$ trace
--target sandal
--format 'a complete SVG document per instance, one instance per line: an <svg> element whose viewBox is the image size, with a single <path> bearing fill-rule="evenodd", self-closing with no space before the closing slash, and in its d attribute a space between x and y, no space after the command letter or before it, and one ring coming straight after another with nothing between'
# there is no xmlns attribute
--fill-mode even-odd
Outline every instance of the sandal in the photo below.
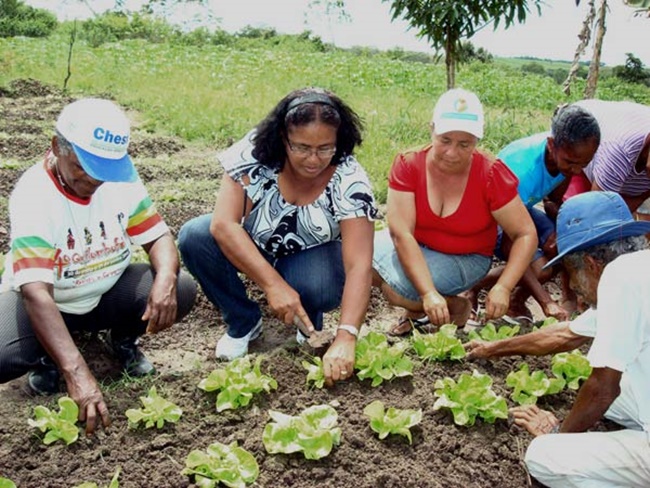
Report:
<svg viewBox="0 0 650 488"><path fill-rule="evenodd" d="M426 315L419 318L402 317L397 324L390 328L387 334L391 336L404 336L410 334L414 328L423 333L432 333L437 331L438 327L432 324ZM468 320L472 312L471 302L468 298L457 296L446 297L446 299L449 310L451 322L459 327L463 327Z"/></svg>
<svg viewBox="0 0 650 488"><path fill-rule="evenodd" d="M413 328L413 319L406 317L401 317L398 322L398 323L394 325L387 331L387 335L395 337L404 336L408 335L412 332Z"/></svg>

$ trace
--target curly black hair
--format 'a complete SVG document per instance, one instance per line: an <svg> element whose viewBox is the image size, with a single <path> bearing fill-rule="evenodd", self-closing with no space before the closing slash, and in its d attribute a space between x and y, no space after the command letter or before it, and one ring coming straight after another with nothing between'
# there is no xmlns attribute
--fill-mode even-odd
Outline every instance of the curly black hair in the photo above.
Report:
<svg viewBox="0 0 650 488"><path fill-rule="evenodd" d="M356 146L361 145L363 125L359 116L337 96L330 92L319 88L303 88L290 93L282 99L266 117L256 127L256 132L253 138L254 147L252 153L256 160L268 167L282 169L287 158L285 142L289 126L304 126L316 121L329 125L337 129L336 152L332 158L330 165L337 165L343 162L347 156L352 155Z"/></svg>
<svg viewBox="0 0 650 488"><path fill-rule="evenodd" d="M597 121L593 115L585 109L577 105L565 105L558 106L553 115L551 126L551 131L556 147L565 147L593 139L599 145L601 138L600 128Z"/></svg>

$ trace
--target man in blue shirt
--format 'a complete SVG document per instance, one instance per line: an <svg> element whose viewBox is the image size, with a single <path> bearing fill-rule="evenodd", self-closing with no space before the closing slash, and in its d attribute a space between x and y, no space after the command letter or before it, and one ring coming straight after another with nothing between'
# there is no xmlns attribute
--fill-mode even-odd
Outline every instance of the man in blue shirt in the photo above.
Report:
<svg viewBox="0 0 650 488"><path fill-rule="evenodd" d="M537 252L514 294L509 312L511 316L530 315L525 306L526 299L531 295L538 301L545 315L564 320L569 318L570 312L553 300L542 284L550 279L554 273L553 269L542 269L556 253L555 240L555 218L571 176L580 174L592 159L600 143L600 130L597 122L591 113L576 105L568 105L558 109L552 119L551 132L537 134L512 142L497 155L515 174L519 180L518 192L523 202L527 207L536 226L539 242ZM507 236L501 234L494 254L502 260L507 260L512 245ZM503 270L502 265L491 270L486 277L471 293L475 296L477 291L492 284L500 275ZM543 201L544 211L538 208Z"/></svg>

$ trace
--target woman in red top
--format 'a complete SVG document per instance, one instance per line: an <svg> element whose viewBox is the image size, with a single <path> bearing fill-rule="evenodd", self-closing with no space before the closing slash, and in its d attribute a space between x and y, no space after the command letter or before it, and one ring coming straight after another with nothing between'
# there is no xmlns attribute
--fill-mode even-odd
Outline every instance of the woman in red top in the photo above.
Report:
<svg viewBox="0 0 650 488"><path fill-rule="evenodd" d="M510 292L522 276L534 253L537 241L535 227L517 193L518 178L500 161L490 159L476 150L478 139L483 136L483 108L475 94L461 89L454 89L443 94L437 102L433 115L431 144L418 151L398 154L390 171L387 216L389 231L376 234L373 262L373 284L380 288L390 303L407 309L404 318L389 333L399 335L409 332L415 318L439 325L452 322L463 326L471 309L470 301L454 296L467 290L488 272L497 235L497 225L501 226L514 243L505 271L489 293L486 302L486 314L488 319L501 317L508 309Z"/></svg>

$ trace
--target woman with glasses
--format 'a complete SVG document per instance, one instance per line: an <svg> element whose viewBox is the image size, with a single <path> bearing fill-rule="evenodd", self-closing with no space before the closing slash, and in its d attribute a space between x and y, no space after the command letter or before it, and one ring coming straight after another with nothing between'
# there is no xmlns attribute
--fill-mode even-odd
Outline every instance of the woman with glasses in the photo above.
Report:
<svg viewBox="0 0 650 488"><path fill-rule="evenodd" d="M471 313L470 300L455 296L469 289L488 273L497 236L497 225L501 226L513 243L508 262L502 274L487 296L486 315L488 319L501 317L508 309L510 293L524 273L537 246L535 227L517 192L518 180L501 161L493 160L476 150L477 142L483 135L483 108L476 94L460 89L453 89L442 95L435 106L431 128L431 142L423 148L397 155L390 170L387 210L389 232L378 233L375 242L373 265L373 284L379 287L390 302L407 310L403 317L388 333L395 335L407 334L415 327L429 330L428 323L437 326L451 322L463 327Z"/></svg>
<svg viewBox="0 0 650 488"><path fill-rule="evenodd" d="M180 231L179 246L185 264L198 280L209 300L221 309L227 330L216 345L216 357L230 360L247 354L249 342L259 337L262 330L262 314L257 302L250 299L238 272L245 275L262 289L272 312L286 324L297 326L298 343L306 342L306 334L323 329L323 314L341 305L340 320L335 339L323 358L327 384L352 376L356 336L365 315L370 297L374 219L377 212L368 176L353 156L354 148L361 143L361 123L357 114L335 95L322 89L310 88L295 91L284 97L257 127L219 156L224 172L214 212L191 220Z"/></svg>

